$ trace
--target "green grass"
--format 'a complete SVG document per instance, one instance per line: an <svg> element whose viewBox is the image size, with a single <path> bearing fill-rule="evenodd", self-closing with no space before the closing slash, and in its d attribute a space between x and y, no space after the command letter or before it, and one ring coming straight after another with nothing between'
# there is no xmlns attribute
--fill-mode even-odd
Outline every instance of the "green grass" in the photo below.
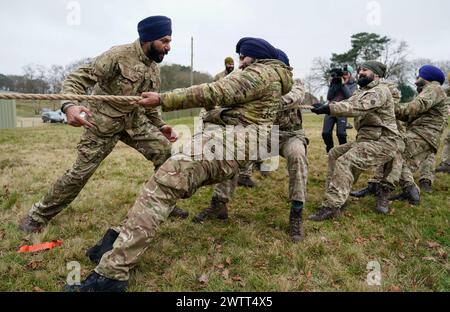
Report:
<svg viewBox="0 0 450 312"><path fill-rule="evenodd" d="M238 188L234 199L230 204L230 219L226 222L213 221L200 225L189 221L170 220L164 224L131 277L130 291L412 291L450 291L450 268L448 257L450 244L449 209L449 193L450 177L438 174L434 194L423 196L422 206L414 207L404 203L393 203L391 215L381 216L371 210L375 203L374 199L351 200L343 218L318 224L305 222L307 238L303 244L291 245L287 235L289 206L287 173L284 160L280 169L268 178L262 178L257 173L258 187L251 190ZM111 225L117 225L123 220L143 184L152 174L152 165L137 152L120 143L113 152L103 163L75 201L40 234L25 235L17 229L17 222L44 193L51 184L70 167L76 156L76 145L82 130L60 125L45 125L35 129L0 130L0 291L59 291L64 284L68 273L66 265L71 261L80 261L83 277L94 268L84 255L85 250L93 245ZM322 199L327 160L321 137L321 118L305 114L305 127L311 142L309 149L310 170L306 214L313 212ZM191 199L182 201L178 204L193 215L209 204L212 191L210 186L198 191ZM17 254L20 246L61 238L63 245L51 251L33 254ZM381 264L382 287L367 286L366 279L369 272L366 268L369 261L377 261ZM370 173L360 179L355 188L365 185ZM208 275L208 284L198 282L201 275ZM175 124L191 123L191 118L171 122Z"/></svg>

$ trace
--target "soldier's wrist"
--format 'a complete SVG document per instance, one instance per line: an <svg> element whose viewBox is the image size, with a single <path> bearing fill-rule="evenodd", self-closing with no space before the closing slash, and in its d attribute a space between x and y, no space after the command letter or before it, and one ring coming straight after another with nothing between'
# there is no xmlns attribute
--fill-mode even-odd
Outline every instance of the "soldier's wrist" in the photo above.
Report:
<svg viewBox="0 0 450 312"><path fill-rule="evenodd" d="M73 103L69 102L65 103L63 103L61 107L61 111L64 113L66 113L67 109L70 107L77 106Z"/></svg>

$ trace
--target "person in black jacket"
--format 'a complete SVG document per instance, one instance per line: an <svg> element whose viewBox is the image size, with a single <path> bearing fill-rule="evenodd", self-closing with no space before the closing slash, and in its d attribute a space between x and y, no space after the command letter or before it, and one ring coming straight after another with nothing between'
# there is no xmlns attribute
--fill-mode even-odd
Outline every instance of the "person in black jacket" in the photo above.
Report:
<svg viewBox="0 0 450 312"><path fill-rule="evenodd" d="M349 88L354 80L351 76L351 71L348 69L335 68L331 70L331 80L327 98L328 101L339 102L350 98L355 90L355 88ZM327 153L334 147L333 136L333 131L336 124L337 127L337 136L340 145L347 143L347 117L334 117L327 115L325 115L322 136L326 147ZM348 78L343 78L346 73ZM348 73L350 73L350 77L348 77Z"/></svg>

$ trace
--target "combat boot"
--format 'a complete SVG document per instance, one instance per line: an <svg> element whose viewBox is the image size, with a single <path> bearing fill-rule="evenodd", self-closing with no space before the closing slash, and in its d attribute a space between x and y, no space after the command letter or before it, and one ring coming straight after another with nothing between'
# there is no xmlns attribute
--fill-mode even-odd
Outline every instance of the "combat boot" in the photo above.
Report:
<svg viewBox="0 0 450 312"><path fill-rule="evenodd" d="M213 196L210 206L195 216L193 220L196 222L202 222L209 218L216 218L221 220L225 220L228 219L228 215L227 202L218 198L217 196Z"/></svg>
<svg viewBox="0 0 450 312"><path fill-rule="evenodd" d="M431 194L433 191L432 186L432 182L430 180L426 179L423 179L419 181L419 186L421 190L427 193Z"/></svg>
<svg viewBox="0 0 450 312"><path fill-rule="evenodd" d="M370 195L376 196L379 185L379 183L377 183L369 182L367 187L358 191L351 192L350 195L351 196L357 198L363 198Z"/></svg>
<svg viewBox="0 0 450 312"><path fill-rule="evenodd" d="M450 165L449 165L445 163L441 163L436 169L436 173L450 173Z"/></svg>
<svg viewBox="0 0 450 312"><path fill-rule="evenodd" d="M380 186L378 187L377 196L377 201L375 209L378 212L382 214L388 214L389 212L389 199L391 191L391 189L385 186Z"/></svg>
<svg viewBox="0 0 450 312"><path fill-rule="evenodd" d="M296 208L292 207L290 212L289 223L289 234L291 239L293 243L299 243L303 241L305 237L303 225L303 218L302 216L303 212L303 208Z"/></svg>
<svg viewBox="0 0 450 312"><path fill-rule="evenodd" d="M189 217L189 212L186 211L178 207L175 207L171 213L170 213L169 217L176 218L178 218L185 219Z"/></svg>
<svg viewBox="0 0 450 312"><path fill-rule="evenodd" d="M110 251L113 249L113 245L119 235L119 233L111 229L109 229L105 234L103 238L93 247L92 247L86 251L86 255L93 263L98 264L99 264L101 259L105 253Z"/></svg>
<svg viewBox="0 0 450 312"><path fill-rule="evenodd" d="M403 192L399 194L391 197L389 200L397 201L400 200L408 200L411 205L419 205L420 203L420 193L416 186L412 184L403 188Z"/></svg>
<svg viewBox="0 0 450 312"><path fill-rule="evenodd" d="M255 182L250 178L252 177L244 176L239 176L238 180L238 184L239 186L243 186L249 188L254 188L256 186Z"/></svg>
<svg viewBox="0 0 450 312"><path fill-rule="evenodd" d="M326 207L321 206L315 214L309 216L309 220L317 222L326 221L324 220L333 219L339 217L341 214L341 209L334 209Z"/></svg>
<svg viewBox="0 0 450 312"><path fill-rule="evenodd" d="M29 216L26 216L19 221L19 229L24 232L27 233L37 233L42 231L45 226L45 224L38 222L34 220Z"/></svg>
<svg viewBox="0 0 450 312"><path fill-rule="evenodd" d="M110 279L100 275L96 272L92 272L84 281L82 281L80 285L67 285L63 288L65 292L124 292L128 286L128 281L122 281Z"/></svg>

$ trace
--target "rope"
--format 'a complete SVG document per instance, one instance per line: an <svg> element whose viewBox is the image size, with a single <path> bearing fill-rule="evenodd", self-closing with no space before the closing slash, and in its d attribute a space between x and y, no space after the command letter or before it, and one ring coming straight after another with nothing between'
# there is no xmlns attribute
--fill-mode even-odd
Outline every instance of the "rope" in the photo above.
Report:
<svg viewBox="0 0 450 312"><path fill-rule="evenodd" d="M11 93L0 93L0 100L46 100L55 101L59 100L80 101L100 101L113 102L125 104L132 104L142 99L140 96L121 96L99 95L85 95L63 94L33 94Z"/></svg>
<svg viewBox="0 0 450 312"><path fill-rule="evenodd" d="M77 101L97 101L114 102L124 104L133 104L138 101L142 99L140 96L121 96L99 95L85 95L63 94L34 94L12 93L0 93L0 100L45 100L56 101L60 100ZM311 109L314 107L306 105L299 106L303 109Z"/></svg>

